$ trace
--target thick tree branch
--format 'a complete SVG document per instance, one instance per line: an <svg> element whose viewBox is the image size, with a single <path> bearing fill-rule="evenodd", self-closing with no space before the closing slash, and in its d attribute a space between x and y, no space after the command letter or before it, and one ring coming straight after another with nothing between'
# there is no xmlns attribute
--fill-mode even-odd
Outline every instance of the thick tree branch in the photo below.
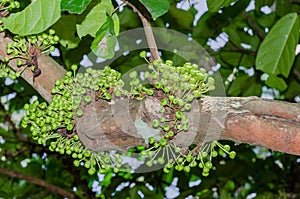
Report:
<svg viewBox="0 0 300 199"><path fill-rule="evenodd" d="M0 173L16 178L23 179L27 181L28 182L44 187L50 191L54 193L58 194L64 197L66 197L70 199L75 199L76 197L76 195L74 193L68 192L61 188L48 183L46 181L36 178L19 173L18 172L3 168L0 167Z"/></svg>
<svg viewBox="0 0 300 199"><path fill-rule="evenodd" d="M193 143L201 145L214 140L231 140L238 143L247 143L266 147L271 149L296 155L300 155L300 104L296 103L291 103L262 99L255 97L248 97L244 98L238 97L206 97L198 101L194 101L192 111L188 112L189 126L189 131L177 133L172 141L184 149ZM101 100L96 101L85 107L84 117L78 119L76 128L81 141L89 148L96 151L108 149L117 150L124 150L137 145L146 145L145 129L140 127L147 125L152 129L152 120L157 118L164 117L159 111L160 107L160 101L153 97L148 97L142 101L128 100L127 99L115 100L111 103ZM156 134L154 128L152 131L148 129L151 133Z"/></svg>
<svg viewBox="0 0 300 199"><path fill-rule="evenodd" d="M200 116L195 117L200 121L193 121L197 123L197 135L194 141L200 144L208 134L206 141L217 139L228 139L237 142L243 142L251 144L263 146L275 150L297 155L300 155L300 105L295 103L289 103L272 100L267 100L256 98L231 98L227 97L223 98L209 97L205 97L199 104ZM151 105L155 106L159 106L159 102L153 98L149 98L143 101L140 107L136 104L130 109L132 114L137 116L126 117L126 115L119 113L115 113L114 116L118 115L118 119L114 118L109 118L109 114L100 114L108 104L97 105L93 106L99 108L91 113L99 112L99 117L95 121L102 125L102 129L107 129L109 134L99 135L93 130L94 134L89 138L94 138L88 142L95 147L95 141L100 138L105 139L118 146L125 148L145 142L139 135L134 136L136 131L134 123L135 119L139 117L144 121L149 123L153 118L153 113L151 117ZM43 56L47 61L42 60L38 63L43 75L37 78L34 84L32 80L32 74L30 70L25 70L22 76L31 85L49 102L51 99L51 92L54 80L61 78L65 72L56 62L49 57ZM5 48L6 43L11 41L2 34L0 38L0 60L6 55ZM209 125L220 130L214 136L212 131L207 134ZM14 61L8 63L11 68L18 70ZM93 115L86 114L84 118L96 119ZM82 127L83 131L88 131L84 128L84 122L80 125L80 119L78 128ZM128 132L133 132L132 136L122 132L124 129ZM176 142L179 142L181 136L176 136ZM189 134L182 133L183 138ZM120 106L126 104L119 101ZM111 112L111 107L106 108ZM213 115L217 113L222 115ZM87 136L82 133L81 136ZM122 120L124 125L122 126Z"/></svg>
<svg viewBox="0 0 300 199"><path fill-rule="evenodd" d="M261 99L254 97L249 97L245 98L211 98L210 101L215 101L218 105L223 104L224 108L226 108L225 128L222 132L221 137L223 139L228 139L238 143L248 143L254 145L263 146L274 150L297 155L300 155L300 104L296 103L290 103L272 100Z"/></svg>

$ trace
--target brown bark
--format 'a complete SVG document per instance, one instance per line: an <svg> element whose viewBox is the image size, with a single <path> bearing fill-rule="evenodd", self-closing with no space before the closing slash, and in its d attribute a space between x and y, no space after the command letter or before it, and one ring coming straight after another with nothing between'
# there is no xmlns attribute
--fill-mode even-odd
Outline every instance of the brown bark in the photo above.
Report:
<svg viewBox="0 0 300 199"><path fill-rule="evenodd" d="M40 55L37 59L39 67L42 71L42 72L39 76L34 78L31 70L29 67L21 74L22 78L28 82L47 102L50 102L52 98L51 89L52 89L54 85L54 81L57 79L61 79L64 75L65 74L65 70L56 62L48 56L44 55ZM12 42L11 38L5 37L5 33L0 33L0 60L3 61L5 56L7 55L6 52L6 44ZM20 71L22 69L17 66L16 61L18 60L14 59L9 62L9 66L14 70L16 71Z"/></svg>
<svg viewBox="0 0 300 199"><path fill-rule="evenodd" d="M192 111L187 113L189 120L189 131L178 133L171 142L174 142L184 150L192 143L203 144L210 141L222 139L227 140L231 140L237 143L248 143L254 145L263 146L274 150L297 155L300 155L300 104L283 102L252 97L204 97L201 101L193 102L193 107ZM111 102L107 102L103 100L96 101L84 108L84 117L78 118L76 127L80 138L86 146L91 149L97 151L108 149L123 150L139 145L147 145L147 138L150 136L159 136L157 129L153 129L151 123L153 119L163 117L159 112L160 104L156 98L149 97L141 101L122 99L116 99Z"/></svg>
<svg viewBox="0 0 300 199"><path fill-rule="evenodd" d="M262 146L275 150L300 156L300 104L271 100L267 100L254 97L243 98L215 97L206 97L199 102L195 102L193 112L189 113L190 127L191 131L177 134L174 140L178 145L186 146L192 142L200 143L217 139L223 139L232 140L238 143L245 143ZM160 105L154 98L147 98L147 101L127 103L124 110L124 101L118 102L119 108L113 107L100 101L89 109L86 110L85 119L78 119L77 127L82 140L87 144L87 142L95 147L99 147L95 140L103 142L104 140L109 141L106 146L113 144L113 147L117 146L123 149L139 144L145 144L145 134L139 133L136 127L137 122L150 125L152 119L160 115L154 109ZM54 80L61 78L66 71L48 56L43 56L43 58L39 58L39 67L42 71L42 75L36 78L34 83L30 69L25 70L22 77L32 86L49 102L51 99L51 90ZM5 44L12 41L1 34L0 41L0 59L3 60L5 54ZM14 60L9 63L10 68L18 70ZM86 131L87 128L103 129L97 132L95 131ZM88 127L90 121L101 126L92 126Z"/></svg>

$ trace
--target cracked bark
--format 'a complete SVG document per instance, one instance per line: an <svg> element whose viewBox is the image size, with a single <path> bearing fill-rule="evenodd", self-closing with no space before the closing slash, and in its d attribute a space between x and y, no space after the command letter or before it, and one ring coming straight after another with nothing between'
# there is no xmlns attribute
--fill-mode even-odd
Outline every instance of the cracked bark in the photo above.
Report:
<svg viewBox="0 0 300 199"><path fill-rule="evenodd" d="M238 143L247 143L253 145L263 146L274 150L297 155L300 155L300 104L283 102L284 101L267 100L254 97L241 98L237 97L233 98L225 97L206 97L197 103L199 107L199 111L191 112L189 115L191 123L191 128L198 130L178 134L174 139L176 143L183 144L187 144L192 141L200 144L203 142L215 139L222 139L231 140ZM153 98L149 98L146 105L144 101L137 103L135 101L130 114L130 118L127 118L119 112L112 114L105 113L103 107L107 106L107 110L112 109L107 102L101 102L102 106L93 106L94 110L89 113L98 113L94 115L90 115L90 119L98 121L102 126L105 125L106 130L98 135L97 132L89 131L95 135L87 134L83 123L79 122L78 130L81 127L82 136L86 136L92 144L95 140L104 139L123 149L139 144L145 144L144 138L138 134L134 125L127 125L136 122L138 118L148 124L156 113L151 113L149 106L155 107L158 102ZM61 67L51 58L44 55L38 58L39 63L39 67L42 71L42 75L36 78L34 83L30 69L25 70L22 76L29 84L35 88L46 101L51 102L51 90L56 79L61 79L66 70ZM0 58L2 61L6 54L5 49L6 43L12 41L1 33L0 38ZM19 70L14 61L10 61L9 65L12 69ZM118 114L118 119L112 117ZM130 133L125 133L124 128ZM99 143L94 146L99 147ZM127 120L131 118L131 122Z"/></svg>

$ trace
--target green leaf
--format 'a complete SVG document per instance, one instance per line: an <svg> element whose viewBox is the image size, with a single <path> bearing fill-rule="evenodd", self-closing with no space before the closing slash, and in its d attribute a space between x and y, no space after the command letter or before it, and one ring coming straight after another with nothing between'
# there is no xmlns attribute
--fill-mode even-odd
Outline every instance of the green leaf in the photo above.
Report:
<svg viewBox="0 0 300 199"><path fill-rule="evenodd" d="M260 23L258 24L264 27L270 27L274 24L276 17L276 16L275 12L271 12L273 13L267 14L262 15L257 18L257 22Z"/></svg>
<svg viewBox="0 0 300 199"><path fill-rule="evenodd" d="M167 184L171 184L174 177L174 168L171 168L169 172L170 173L164 173L164 175L162 175L161 179L165 181L163 182L169 183Z"/></svg>
<svg viewBox="0 0 300 199"><path fill-rule="evenodd" d="M221 189L220 192L220 199L226 199L231 198L231 196L229 192L227 192L229 191L225 189Z"/></svg>
<svg viewBox="0 0 300 199"><path fill-rule="evenodd" d="M287 87L287 85L283 79L278 77L274 75L270 75L269 73L269 76L266 82L266 83L269 87L274 88L280 91L282 91L286 89Z"/></svg>
<svg viewBox="0 0 300 199"><path fill-rule="evenodd" d="M235 189L235 185L234 181L230 180L228 180L224 186L223 188L229 191L233 191Z"/></svg>
<svg viewBox="0 0 300 199"><path fill-rule="evenodd" d="M114 8L111 2L111 0L102 0L101 3L100 3L93 7L93 8L87 15L84 21L79 25L77 25L77 31L79 38L83 38L82 37L89 34L90 35L94 38L96 34L99 29L106 23L107 19L106 14L108 14L110 15Z"/></svg>
<svg viewBox="0 0 300 199"><path fill-rule="evenodd" d="M238 46L241 46L239 45L243 42L242 41L240 37L238 28L237 28L236 24L230 24L229 26L222 28L222 31L226 33L229 37L229 38L232 42Z"/></svg>
<svg viewBox="0 0 300 199"><path fill-rule="evenodd" d="M56 22L61 16L61 11L60 7L61 3L61 0L35 0L22 11L14 14L12 14L8 18L3 18L4 27L14 34L18 34L24 36L24 35L37 34L43 32Z"/></svg>
<svg viewBox="0 0 300 199"><path fill-rule="evenodd" d="M227 95L230 96L244 96L242 97L251 96L260 96L262 91L262 85L256 82L256 81L255 77L249 77L249 75L241 72L238 72L235 79L228 88Z"/></svg>
<svg viewBox="0 0 300 199"><path fill-rule="evenodd" d="M237 1L235 0L207 0L207 5L210 12L218 12L222 7L226 7L230 5L231 3Z"/></svg>
<svg viewBox="0 0 300 199"><path fill-rule="evenodd" d="M293 7L295 7L297 6L292 4L291 5L290 0L276 0L276 12L277 16L280 16L281 17L291 12L292 12Z"/></svg>
<svg viewBox="0 0 300 199"><path fill-rule="evenodd" d="M179 26L182 26L184 28L189 28L192 24L194 20L194 16L191 12L176 8L176 6L171 6L169 12L169 13Z"/></svg>
<svg viewBox="0 0 300 199"><path fill-rule="evenodd" d="M140 20L137 14L133 12L132 11L130 8L126 7L124 7L123 11L119 13L118 14L120 21L121 27L126 30L127 29L135 28L139 26L139 22Z"/></svg>
<svg viewBox="0 0 300 199"><path fill-rule="evenodd" d="M117 37L120 31L120 23L118 15L116 13L112 15L112 18L114 26L114 32Z"/></svg>
<svg viewBox="0 0 300 199"><path fill-rule="evenodd" d="M102 26L96 34L95 38L91 45L91 49L94 54L99 57L106 59L110 59L114 56L115 48L117 41L114 31L113 23L112 19L107 16L108 19Z"/></svg>
<svg viewBox="0 0 300 199"><path fill-rule="evenodd" d="M138 194L139 188L138 186L133 186L135 187L130 188L129 192L130 196L131 199L141 199L141 196Z"/></svg>
<svg viewBox="0 0 300 199"><path fill-rule="evenodd" d="M224 62L231 65L236 66L239 62L241 58L242 54L238 52L224 52L220 54L221 57Z"/></svg>
<svg viewBox="0 0 300 199"><path fill-rule="evenodd" d="M60 39L59 42L61 45L70 49L75 48L77 47L80 41L80 39L79 38L75 36L76 30L76 16L74 15L63 15L58 22L56 22L53 26L53 28L56 32Z"/></svg>
<svg viewBox="0 0 300 199"><path fill-rule="evenodd" d="M256 197L256 199L272 199L276 196L271 192L266 191L262 193L259 193Z"/></svg>
<svg viewBox="0 0 300 199"><path fill-rule="evenodd" d="M73 13L80 14L86 9L88 5L91 1L92 0L62 0L61 5L61 9L64 11L68 11L69 13Z"/></svg>
<svg viewBox="0 0 300 199"><path fill-rule="evenodd" d="M166 13L169 9L170 8L170 4L168 0L159 0L161 1L153 0L140 0L140 1L146 8L150 13L154 20L155 20L159 17Z"/></svg>
<svg viewBox="0 0 300 199"><path fill-rule="evenodd" d="M299 95L299 93L300 83L298 81L294 80L292 80L289 84L287 89L285 93L284 94L287 100L288 99L294 99L295 97L295 96Z"/></svg>
<svg viewBox="0 0 300 199"><path fill-rule="evenodd" d="M276 75L281 74L286 77L288 76L295 58L295 49L299 39L299 19L296 13L290 13L279 20L272 28L259 48L256 60L256 69L261 70L266 73Z"/></svg>

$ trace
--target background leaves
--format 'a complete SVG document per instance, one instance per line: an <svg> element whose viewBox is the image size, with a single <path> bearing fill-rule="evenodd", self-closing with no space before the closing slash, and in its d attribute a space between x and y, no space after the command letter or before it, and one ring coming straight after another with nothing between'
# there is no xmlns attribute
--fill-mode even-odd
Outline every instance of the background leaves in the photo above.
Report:
<svg viewBox="0 0 300 199"><path fill-rule="evenodd" d="M10 31L15 34L24 35L36 34L44 31L52 25L60 18L61 14L61 9L60 5L62 0L35 0L22 11L14 14L12 14L8 17L3 19L4 27Z"/></svg>
<svg viewBox="0 0 300 199"><path fill-rule="evenodd" d="M76 16L74 15L63 15L60 19L60 20L56 22L53 26L53 28L56 32L60 39L59 42L62 46L72 49L77 47L80 41L80 40L76 35Z"/></svg>
<svg viewBox="0 0 300 199"><path fill-rule="evenodd" d="M91 1L92 0L61 0L61 8L64 12L65 10L71 13L74 13L79 14L83 12L87 7L88 5Z"/></svg>
<svg viewBox="0 0 300 199"><path fill-rule="evenodd" d="M210 12L218 12L222 7L226 7L230 5L231 3L237 1L235 0L207 0L207 5Z"/></svg>
<svg viewBox="0 0 300 199"><path fill-rule="evenodd" d="M290 13L280 19L273 27L270 31L265 39L262 43L258 51L256 62L256 69L261 70L269 74L277 75L281 74L286 77L289 75L291 68L295 58L295 49L297 44L299 40L299 16L295 13Z"/></svg>
<svg viewBox="0 0 300 199"><path fill-rule="evenodd" d="M101 27L105 22L106 24L107 17L106 19L106 14L109 14L109 16L114 8L110 0L104 0L100 3L98 4L93 7L87 15L84 20L81 24L76 26L77 27L77 31L79 38L83 38L82 37L89 34L90 36L95 37L96 33Z"/></svg>
<svg viewBox="0 0 300 199"><path fill-rule="evenodd" d="M170 4L168 0L159 0L161 1L153 0L140 0L140 1L147 9L150 13L154 20L155 20L159 17L166 13L169 9L170 8Z"/></svg>

